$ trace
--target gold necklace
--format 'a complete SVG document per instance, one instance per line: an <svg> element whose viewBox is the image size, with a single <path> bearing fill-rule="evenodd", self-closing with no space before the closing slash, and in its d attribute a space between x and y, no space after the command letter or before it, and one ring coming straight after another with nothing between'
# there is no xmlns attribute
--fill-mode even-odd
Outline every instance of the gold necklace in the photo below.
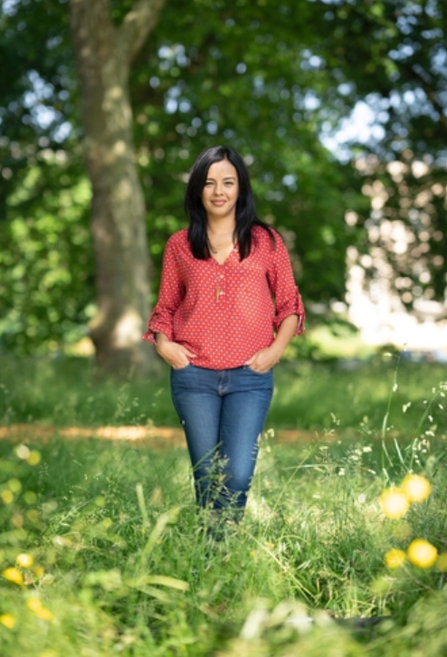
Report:
<svg viewBox="0 0 447 657"><path fill-rule="evenodd" d="M224 296L224 291L220 288L219 279L222 275L223 269L220 269L221 265L214 259L214 266L216 283L215 286L215 299L216 303L220 303L220 298L223 294Z"/></svg>
<svg viewBox="0 0 447 657"><path fill-rule="evenodd" d="M216 303L220 303L221 296L225 295L225 290L221 289L220 282L220 278L225 278L224 269L225 264L231 255L233 251L237 251L237 246L234 242L231 250L223 263L218 262L215 258L212 258L214 262L213 263L215 274L215 281L216 279L215 288L215 299ZM220 249L215 249L212 253L217 253Z"/></svg>
<svg viewBox="0 0 447 657"><path fill-rule="evenodd" d="M222 251L228 250L230 245L228 244L219 248L214 247L210 242L209 244L209 248L211 252L211 253L216 254ZM234 241L233 243L232 241L230 252L234 249L235 245Z"/></svg>
<svg viewBox="0 0 447 657"><path fill-rule="evenodd" d="M229 242L228 242L223 246L219 247L213 246L209 235L207 233L207 240L209 248L212 253L216 254L221 251L226 250L229 246ZM234 232L232 230L231 236L231 240L232 248L234 248L235 242L234 236ZM225 235L229 235L228 233Z"/></svg>

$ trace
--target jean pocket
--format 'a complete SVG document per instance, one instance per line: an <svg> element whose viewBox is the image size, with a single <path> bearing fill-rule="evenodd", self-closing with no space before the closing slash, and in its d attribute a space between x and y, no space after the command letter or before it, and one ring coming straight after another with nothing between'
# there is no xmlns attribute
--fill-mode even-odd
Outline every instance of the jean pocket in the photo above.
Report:
<svg viewBox="0 0 447 657"><path fill-rule="evenodd" d="M188 363L187 365L180 368L176 368L172 367L172 370L175 372L181 372L191 367L191 363Z"/></svg>
<svg viewBox="0 0 447 657"><path fill-rule="evenodd" d="M266 372L260 373L262 372L258 372L253 369L248 365L246 365L245 368L250 372L257 376L264 376L268 375L272 371L271 369Z"/></svg>

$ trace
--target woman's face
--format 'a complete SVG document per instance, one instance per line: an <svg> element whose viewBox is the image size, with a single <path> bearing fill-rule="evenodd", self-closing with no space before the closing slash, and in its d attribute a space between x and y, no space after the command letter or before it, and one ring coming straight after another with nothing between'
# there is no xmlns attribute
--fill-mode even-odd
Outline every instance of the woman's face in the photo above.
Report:
<svg viewBox="0 0 447 657"><path fill-rule="evenodd" d="M235 212L239 191L239 186L237 172L235 168L228 160L224 159L211 165L208 172L204 187L202 191L201 198L204 207L208 218L226 218L230 216L235 216Z"/></svg>

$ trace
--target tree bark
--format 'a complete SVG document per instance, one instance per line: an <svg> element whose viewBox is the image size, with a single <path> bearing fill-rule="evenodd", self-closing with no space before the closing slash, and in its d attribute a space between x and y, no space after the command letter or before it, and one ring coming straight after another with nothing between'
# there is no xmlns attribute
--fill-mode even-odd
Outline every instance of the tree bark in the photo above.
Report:
<svg viewBox="0 0 447 657"><path fill-rule="evenodd" d="M149 256L145 225L145 203L135 164L132 128L133 120L128 87L128 80L131 61L157 22L164 0L139 0L118 28L112 22L109 0L70 0L71 27L80 80L81 104L86 162L92 189L92 223L96 268L96 295L98 311L90 325L90 333L96 349L96 362L100 369L119 376L141 373L148 370L155 361L154 353L141 340L149 312Z"/></svg>

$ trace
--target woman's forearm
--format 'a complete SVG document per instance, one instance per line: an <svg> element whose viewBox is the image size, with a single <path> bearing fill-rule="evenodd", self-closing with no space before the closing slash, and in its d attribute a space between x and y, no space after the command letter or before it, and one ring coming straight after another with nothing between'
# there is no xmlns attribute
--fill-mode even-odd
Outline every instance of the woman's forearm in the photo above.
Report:
<svg viewBox="0 0 447 657"><path fill-rule="evenodd" d="M276 336L272 344L272 346L278 354L278 358L280 358L285 350L287 346L295 334L298 322L298 315L290 315L285 318L282 322L280 326Z"/></svg>
<svg viewBox="0 0 447 657"><path fill-rule="evenodd" d="M155 336L156 346L158 347L164 342L169 341L169 339L166 334L165 334L161 332L156 332Z"/></svg>

